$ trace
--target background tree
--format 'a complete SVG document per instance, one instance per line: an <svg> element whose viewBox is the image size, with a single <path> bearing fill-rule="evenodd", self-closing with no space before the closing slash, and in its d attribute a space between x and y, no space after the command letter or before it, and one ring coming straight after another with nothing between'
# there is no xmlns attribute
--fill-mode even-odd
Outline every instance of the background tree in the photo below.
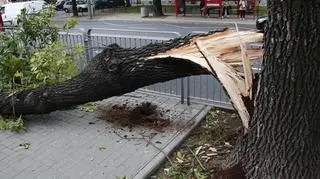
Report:
<svg viewBox="0 0 320 179"><path fill-rule="evenodd" d="M233 164L240 161L245 169L248 178L256 179L265 178L300 179L320 179L320 139L320 67L320 0L314 0L307 1L301 0L268 0L269 21L268 30L266 35L263 68L260 81L259 89L255 103L255 109L253 117L250 124L250 131L243 139L238 148L238 150L233 157Z"/></svg>
<svg viewBox="0 0 320 179"><path fill-rule="evenodd" d="M161 0L153 0L153 6L154 12L154 16L163 16L164 14L163 15Z"/></svg>
<svg viewBox="0 0 320 179"><path fill-rule="evenodd" d="M130 0L126 0L126 7L131 7L131 1Z"/></svg>
<svg viewBox="0 0 320 179"><path fill-rule="evenodd" d="M78 13L76 0L72 0L72 8L73 16L78 16Z"/></svg>

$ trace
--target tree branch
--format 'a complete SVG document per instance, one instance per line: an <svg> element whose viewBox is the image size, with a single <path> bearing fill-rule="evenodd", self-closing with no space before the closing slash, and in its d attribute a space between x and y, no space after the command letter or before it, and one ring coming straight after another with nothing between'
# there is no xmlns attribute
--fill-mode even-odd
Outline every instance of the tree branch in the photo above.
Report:
<svg viewBox="0 0 320 179"><path fill-rule="evenodd" d="M114 44L106 48L103 52L99 54L91 61L86 69L79 75L63 83L59 84L31 89L11 95L8 93L0 93L0 114L5 115L12 115L14 111L16 115L27 114L37 114L48 113L59 109L63 109L71 106L104 99L110 97L124 94L135 90L139 88L159 82L163 82L173 79L192 75L209 74L207 70L196 63L186 60L169 57L167 58L147 60L143 58L181 45L187 44L191 36L185 38L173 40L165 43L149 45L145 47L137 49L124 49Z"/></svg>

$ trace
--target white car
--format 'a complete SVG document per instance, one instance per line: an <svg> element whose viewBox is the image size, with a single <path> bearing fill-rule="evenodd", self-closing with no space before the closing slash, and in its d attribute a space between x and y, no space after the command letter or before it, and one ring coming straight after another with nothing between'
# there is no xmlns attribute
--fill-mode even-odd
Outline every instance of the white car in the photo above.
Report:
<svg viewBox="0 0 320 179"><path fill-rule="evenodd" d="M29 1L32 3L30 4L33 9L33 13L36 13L44 9L48 8L48 6L46 2L42 0L36 0L32 1Z"/></svg>
<svg viewBox="0 0 320 179"><path fill-rule="evenodd" d="M83 1L76 1L77 5L77 11L79 12L83 12L88 11L88 6L87 2ZM72 1L69 1L65 2L63 6L63 10L67 13L73 12L72 11Z"/></svg>
<svg viewBox="0 0 320 179"><path fill-rule="evenodd" d="M26 1L28 2L24 2L10 3L0 6L0 10L2 14L2 16L1 14L5 26L12 25L16 25L18 16L21 12L22 9L26 9L27 14L34 14L38 12L46 7L46 5L45 1Z"/></svg>
<svg viewBox="0 0 320 179"><path fill-rule="evenodd" d="M79 12L83 12L88 11L88 3L84 1L77 1L77 8Z"/></svg>
<svg viewBox="0 0 320 179"><path fill-rule="evenodd" d="M70 1L66 1L68 2L65 2L63 6L63 10L67 13L71 12L72 10L72 2Z"/></svg>

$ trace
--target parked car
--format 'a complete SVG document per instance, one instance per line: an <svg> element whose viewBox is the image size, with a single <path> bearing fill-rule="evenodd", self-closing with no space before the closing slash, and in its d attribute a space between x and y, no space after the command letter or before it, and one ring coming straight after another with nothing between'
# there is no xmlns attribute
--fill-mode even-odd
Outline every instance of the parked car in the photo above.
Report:
<svg viewBox="0 0 320 179"><path fill-rule="evenodd" d="M30 5L32 9L32 13L37 13L42 10L48 8L48 6L47 2L46 2L43 0L33 0L35 1L30 1L31 3Z"/></svg>
<svg viewBox="0 0 320 179"><path fill-rule="evenodd" d="M111 8L124 7L125 5L125 1L123 0L96 0L94 4L95 4L95 8L98 9Z"/></svg>
<svg viewBox="0 0 320 179"><path fill-rule="evenodd" d="M60 10L64 10L63 7L66 1L67 0L58 0L55 5L56 6L56 10L59 11Z"/></svg>
<svg viewBox="0 0 320 179"><path fill-rule="evenodd" d="M72 12L72 2L70 1L66 1L63 6L63 10L67 13L68 13Z"/></svg>
<svg viewBox="0 0 320 179"><path fill-rule="evenodd" d="M31 13L32 9L29 2L22 2L18 3L12 3L6 4L1 6L2 16L1 14L4 24L4 26L13 25L17 23L17 19L18 15L22 12L20 11L25 8L27 12L27 13Z"/></svg>
<svg viewBox="0 0 320 179"><path fill-rule="evenodd" d="M2 14L2 18L4 25L4 26L11 25L16 25L18 16L20 14L22 9L26 9L27 14L31 14L30 15L37 13L41 10L45 8L46 8L46 2L41 0L39 1L32 1L22 2L10 3L0 6Z"/></svg>
<svg viewBox="0 0 320 179"><path fill-rule="evenodd" d="M77 5L77 11L79 12L83 12L88 11L88 4L84 1L76 1ZM67 13L73 12L72 11L72 1L69 1L65 2L63 6L63 10Z"/></svg>
<svg viewBox="0 0 320 179"><path fill-rule="evenodd" d="M268 17L266 16L261 16L263 17L258 17L256 21L256 27L258 31L262 32L266 32L268 23Z"/></svg>
<svg viewBox="0 0 320 179"><path fill-rule="evenodd" d="M87 2L83 1L77 1L77 8L78 12L87 12L88 10L88 6Z"/></svg>

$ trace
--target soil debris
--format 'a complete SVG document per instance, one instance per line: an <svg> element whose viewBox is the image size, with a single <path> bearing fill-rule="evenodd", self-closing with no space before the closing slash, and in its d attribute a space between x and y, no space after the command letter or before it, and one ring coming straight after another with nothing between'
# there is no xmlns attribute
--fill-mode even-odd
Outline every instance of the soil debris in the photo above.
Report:
<svg viewBox="0 0 320 179"><path fill-rule="evenodd" d="M119 126L124 127L129 127L130 129L136 126L142 126L150 128L155 130L158 132L165 132L165 128L170 125L170 120L164 116L163 112L157 108L158 106L149 102L142 102L144 103L134 105L134 106L126 104L117 104L105 106L98 106L98 118L105 120Z"/></svg>

